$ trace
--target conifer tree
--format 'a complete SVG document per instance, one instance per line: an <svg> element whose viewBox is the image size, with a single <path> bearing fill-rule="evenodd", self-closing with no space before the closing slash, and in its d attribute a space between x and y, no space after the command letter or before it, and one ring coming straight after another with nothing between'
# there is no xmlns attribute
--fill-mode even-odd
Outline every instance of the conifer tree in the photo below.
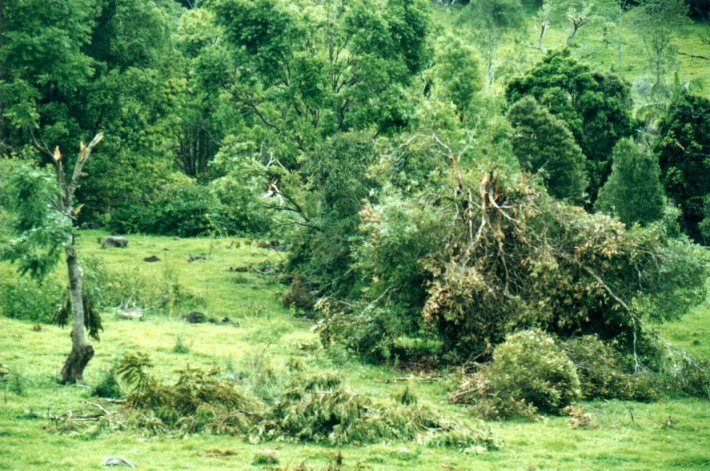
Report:
<svg viewBox="0 0 710 471"><path fill-rule="evenodd" d="M639 223L644 225L657 220L661 218L665 201L664 193L660 180L660 169L657 159L649 152L642 149L630 139L622 139L615 146L612 155L612 171L606 183L601 189L595 205L595 210L616 216L623 222L627 224Z"/></svg>
<svg viewBox="0 0 710 471"><path fill-rule="evenodd" d="M562 121L558 119L532 97L528 96L515 103L509 111L508 117L514 129L514 136L512 140L513 152L520 162L522 169L542 174L550 194L558 198L578 201L582 199L587 182L584 169L584 157L572 134Z"/></svg>

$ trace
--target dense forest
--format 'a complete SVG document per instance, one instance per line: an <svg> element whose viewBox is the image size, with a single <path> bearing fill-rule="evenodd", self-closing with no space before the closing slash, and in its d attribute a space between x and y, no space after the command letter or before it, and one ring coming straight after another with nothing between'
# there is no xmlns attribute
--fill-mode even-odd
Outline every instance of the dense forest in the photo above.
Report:
<svg viewBox="0 0 710 471"><path fill-rule="evenodd" d="M0 0L0 261L0 315L33 323L70 325L72 348L59 377L60 384L84 383L95 353L89 339L98 340L111 310L167 317L190 310L189 323L234 319L195 288L207 278L184 284L166 267L163 284L86 255L85 234L101 234L102 253L121 253L132 240L211 241L208 255L188 254L188 262L211 261L214 245L228 240L232 250L254 240L273 263L259 268L229 267L229 271L271 277L288 320L309 323L322 357L444 377L449 402L485 420L564 414L582 426L592 418L575 404L594 399L651 402L670 397L710 398L709 360L667 340L663 324L680 323L707 301L710 229L710 3L705 0L81 0ZM500 448L496 438L471 425L455 424L419 405L408 385L390 406L350 392L322 367L288 365L290 377L277 391L234 385L220 373L187 366L175 383L151 374L150 348L128 350L107 369L98 394L120 402L121 412L101 410L110 430L246 435L252 443L283 439L337 445L413 441L469 450ZM279 460L267 452L254 463L274 466ZM218 299L238 296L220 284ZM278 332L278 323L261 325L261 331Z"/></svg>

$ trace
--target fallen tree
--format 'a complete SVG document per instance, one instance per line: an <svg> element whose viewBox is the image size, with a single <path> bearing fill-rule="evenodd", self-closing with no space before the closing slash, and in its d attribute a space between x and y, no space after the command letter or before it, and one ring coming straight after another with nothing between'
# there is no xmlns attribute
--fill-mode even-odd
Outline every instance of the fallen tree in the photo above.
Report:
<svg viewBox="0 0 710 471"><path fill-rule="evenodd" d="M390 360L401 336L428 337L443 341L447 358L456 361L487 358L507 334L523 329L538 328L564 338L594 334L604 341L615 340L620 349L633 354L637 368L654 341L673 348L656 334L650 324L675 319L705 299L708 256L703 249L682 238L674 238L664 222L628 227L612 217L587 213L581 208L553 199L535 178L493 170L478 172L461 168L458 156L437 137L432 140L453 164L453 184L438 191L411 195L389 187L387 194L378 193L378 204L366 204L361 213L361 238L352 270L360 273L364 296L341 299L332 297L319 303L327 318L322 330L325 343L341 342L362 355Z"/></svg>

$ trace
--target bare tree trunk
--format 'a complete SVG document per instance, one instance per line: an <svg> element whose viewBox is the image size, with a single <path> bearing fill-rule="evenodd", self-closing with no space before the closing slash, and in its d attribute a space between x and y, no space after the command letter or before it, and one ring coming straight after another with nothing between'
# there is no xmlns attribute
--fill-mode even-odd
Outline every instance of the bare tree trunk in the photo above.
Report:
<svg viewBox="0 0 710 471"><path fill-rule="evenodd" d="M494 80L494 74L493 67L492 58L489 57L486 61L486 81L485 90L487 94L491 93Z"/></svg>
<svg viewBox="0 0 710 471"><path fill-rule="evenodd" d="M617 26L617 65L619 69L620 70L622 63L622 34L620 20Z"/></svg>
<svg viewBox="0 0 710 471"><path fill-rule="evenodd" d="M65 249L69 282L70 300L72 312L72 330L71 334L72 344L72 349L61 372L61 383L83 383L83 371L94 354L93 348L87 341L85 330L85 316L83 298L83 273L77 259L74 236L72 234L67 241Z"/></svg>
<svg viewBox="0 0 710 471"><path fill-rule="evenodd" d="M546 31L549 25L548 21L546 20L541 23L541 29L540 34L538 38L538 48L544 55L546 52L546 50L543 44L543 38Z"/></svg>
<svg viewBox="0 0 710 471"><path fill-rule="evenodd" d="M572 22L573 27L572 31L568 37L566 43L569 47L572 43L580 26L576 22Z"/></svg>
<svg viewBox="0 0 710 471"><path fill-rule="evenodd" d="M87 341L85 329L85 314L83 298L83 273L79 265L76 251L75 238L72 230L65 243L65 251L68 277L69 281L70 303L72 314L72 349L61 371L60 383L82 383L84 370L94 354L93 348ZM57 182L60 189L60 193L57 203L63 215L73 222L80 211L81 206L74 210L74 196L83 168L93 149L103 138L103 133L98 133L88 145L81 143L81 148L79 156L75 164L71 180L67 182L62 162L62 157L58 147L52 153L47 150L54 160Z"/></svg>

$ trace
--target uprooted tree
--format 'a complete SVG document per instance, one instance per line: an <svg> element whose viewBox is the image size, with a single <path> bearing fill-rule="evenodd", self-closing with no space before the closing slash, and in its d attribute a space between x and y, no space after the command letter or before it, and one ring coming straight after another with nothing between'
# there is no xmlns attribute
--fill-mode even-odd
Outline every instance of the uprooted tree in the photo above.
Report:
<svg viewBox="0 0 710 471"><path fill-rule="evenodd" d="M55 267L63 250L67 267L69 300L59 314L58 321L64 324L70 317L72 329L72 349L61 371L60 380L61 384L82 382L84 369L95 353L87 339L86 330L88 326L91 337L98 338L100 322L84 292L83 281L83 271L78 262L74 223L83 205L76 206L74 197L85 165L93 149L104 137L100 132L86 145L81 142L80 151L69 179L65 173L62 157L58 147L52 152L44 146L38 146L42 151L51 156L54 166L54 174L25 165L18 165L13 168L7 182L1 187L4 205L10 214L10 223L14 237L0 248L0 257L17 263L21 275L27 273L39 280L46 278Z"/></svg>
<svg viewBox="0 0 710 471"><path fill-rule="evenodd" d="M414 355L404 350L426 346L428 338L443 344L445 355L455 361L489 357L494 347L513 331L536 327L564 338L593 334L604 340L614 340L639 363L650 349L650 342L660 341L648 324L678 318L704 299L707 259L703 249L671 234L662 222L630 228L611 217L586 213L582 208L553 199L533 177L497 170L480 172L458 164L459 156L442 143L441 147L453 163L454 184L445 181L437 192L429 188L417 195L388 186L374 195L360 213L360 235L350 237L356 242L351 270L360 281L347 300L323 290L320 304L327 318L322 330L325 343L338 342L371 359L410 358ZM432 155L436 156L436 145L429 146ZM420 155L421 166L428 157Z"/></svg>

